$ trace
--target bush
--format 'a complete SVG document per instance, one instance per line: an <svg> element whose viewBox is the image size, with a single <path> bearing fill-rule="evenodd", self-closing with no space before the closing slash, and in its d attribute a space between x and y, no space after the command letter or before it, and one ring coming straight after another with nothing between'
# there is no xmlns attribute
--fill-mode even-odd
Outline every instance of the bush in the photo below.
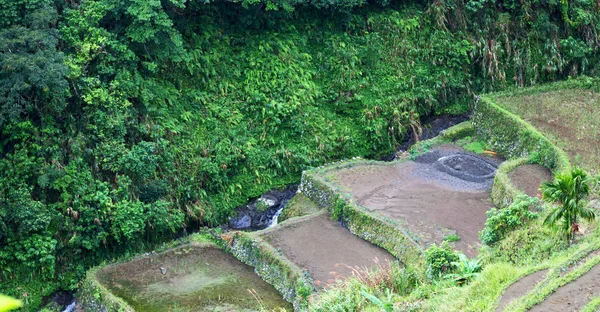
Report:
<svg viewBox="0 0 600 312"><path fill-rule="evenodd" d="M427 270L427 274L429 278L438 278L446 274L452 273L453 269L452 263L458 261L459 257L457 253L450 246L447 242L443 242L442 244L438 246L434 244L425 251L426 259Z"/></svg>
<svg viewBox="0 0 600 312"><path fill-rule="evenodd" d="M520 194L509 207L501 209L492 208L486 213L488 217L486 221L484 229L480 233L480 237L483 243L489 245L493 245L502 239L510 232L518 228L529 221L538 218L538 213L530 211L532 206L537 210L541 210L541 202L539 199Z"/></svg>
<svg viewBox="0 0 600 312"><path fill-rule="evenodd" d="M516 264L538 263L549 258L553 253L563 249L568 245L557 243L552 229L542 226L541 222L534 222L530 225L513 231L514 232L507 233L506 237L495 245L490 257L499 262L503 261Z"/></svg>

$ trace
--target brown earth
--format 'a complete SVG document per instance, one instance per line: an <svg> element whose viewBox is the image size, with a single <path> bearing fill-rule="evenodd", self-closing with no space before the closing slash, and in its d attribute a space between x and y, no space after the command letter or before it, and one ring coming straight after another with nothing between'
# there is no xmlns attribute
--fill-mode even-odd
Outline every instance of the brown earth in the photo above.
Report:
<svg viewBox="0 0 600 312"><path fill-rule="evenodd" d="M592 298L600 295L600 283L597 282L600 280L600 265L597 265L588 272L577 279L566 285L557 289L554 293L550 295L542 302L536 306L535 306L529 311L536 312L543 312L554 311L558 312L567 311L578 311L589 302Z"/></svg>
<svg viewBox="0 0 600 312"><path fill-rule="evenodd" d="M478 233L483 227L486 220L486 212L491 206L488 189L470 190L464 185L469 183L460 183L450 178L444 182L428 178L427 170L435 171L435 169L422 169L422 165L411 161L395 164L396 165L354 167L338 172L335 179L346 190L350 191L357 203L371 211L396 220L400 220L409 231L417 235L418 242L426 247L431 243L441 243L445 237L452 233L456 233L461 239L455 243L455 247L470 256L476 255L479 245ZM459 184L463 186L453 187Z"/></svg>
<svg viewBox="0 0 600 312"><path fill-rule="evenodd" d="M529 196L541 198L541 192L539 191L539 187L542 182L553 180L553 174L546 168L542 166L534 164L526 164L518 167L510 171L508 175L513 185L518 189L522 191Z"/></svg>
<svg viewBox="0 0 600 312"><path fill-rule="evenodd" d="M320 289L327 286L332 285L346 277L350 276L357 270L366 268L371 269L388 266L395 258L384 250L369 243L354 235L337 223L329 219L329 214L322 213L311 217L293 222L282 224L278 228L260 235L267 241L276 248L282 251L285 256L300 267L307 270L313 279L315 286Z"/></svg>
<svg viewBox="0 0 600 312"><path fill-rule="evenodd" d="M502 311L513 300L521 297L530 291L540 282L544 279L548 271L549 270L541 270L528 275L520 279L508 287L501 298L498 306L496 310L498 312Z"/></svg>

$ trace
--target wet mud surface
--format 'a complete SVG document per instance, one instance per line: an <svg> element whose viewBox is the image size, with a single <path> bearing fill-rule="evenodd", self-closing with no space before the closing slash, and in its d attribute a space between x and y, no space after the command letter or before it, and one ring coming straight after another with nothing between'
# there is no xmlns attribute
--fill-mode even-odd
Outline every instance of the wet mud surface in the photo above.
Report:
<svg viewBox="0 0 600 312"><path fill-rule="evenodd" d="M283 308L292 311L292 306L282 298L275 288L260 279L254 272L252 268L242 263L230 255L214 247L202 247L190 245L174 249L165 253L149 256L122 264L108 267L97 273L98 280L114 294L124 299L137 311L257 311L263 307L269 310Z"/></svg>
<svg viewBox="0 0 600 312"><path fill-rule="evenodd" d="M498 312L503 311L508 304L514 300L523 296L533 289L533 288L547 276L548 270L541 270L528 275L520 279L508 287L505 292L501 298L498 306L496 310Z"/></svg>
<svg viewBox="0 0 600 312"><path fill-rule="evenodd" d="M352 275L355 271L365 269L376 269L380 267L387 267L395 258L384 250L365 241L351 233L337 222L330 220L330 215L322 213L298 222L294 222L284 225L280 228L262 235L265 240L278 249L289 259L300 267L307 270L313 279L315 286L319 289L335 284L347 277Z"/></svg>
<svg viewBox="0 0 600 312"><path fill-rule="evenodd" d="M509 172L508 175L513 185L518 189L522 191L529 196L541 198L541 191L539 191L539 187L542 182L553 180L553 174L546 168L542 166L533 164L529 164L520 166Z"/></svg>
<svg viewBox="0 0 600 312"><path fill-rule="evenodd" d="M333 180L340 184L342 188L352 193L354 199L367 209L398 221L414 235L416 240L425 247L432 243L441 243L445 237L451 234L457 234L461 239L455 243L455 247L470 256L476 255L480 245L478 235L486 220L486 212L492 205L489 198L489 191L492 184L494 172L502 160L471 154L455 146L443 146L410 161L384 166L359 166L342 170L334 174ZM438 170L437 165L446 157L459 155L464 161L449 164L448 170ZM479 178L475 179L465 179L464 172Z"/></svg>
<svg viewBox="0 0 600 312"><path fill-rule="evenodd" d="M597 282L600 280L600 265L595 265L591 270L572 282L564 286L559 288L542 302L528 311L536 312L571 311L578 311L588 303L593 297L600 296L600 283Z"/></svg>

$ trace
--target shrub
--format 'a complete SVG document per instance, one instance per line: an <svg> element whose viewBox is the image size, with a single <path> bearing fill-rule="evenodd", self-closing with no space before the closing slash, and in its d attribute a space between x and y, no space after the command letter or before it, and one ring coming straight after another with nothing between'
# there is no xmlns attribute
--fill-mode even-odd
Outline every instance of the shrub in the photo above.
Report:
<svg viewBox="0 0 600 312"><path fill-rule="evenodd" d="M520 194L509 207L501 209L492 208L486 213L488 217L486 221L484 229L480 233L480 237L483 243L489 245L493 245L502 239L510 232L518 228L529 221L538 217L538 213L531 211L532 205L537 210L541 210L541 202L539 199Z"/></svg>
<svg viewBox="0 0 600 312"><path fill-rule="evenodd" d="M455 251L451 248L447 242L443 242L442 244L438 246L434 244L425 251L426 259L427 270L427 274L429 278L438 278L453 271L453 267L452 262L458 261L459 257Z"/></svg>
<svg viewBox="0 0 600 312"><path fill-rule="evenodd" d="M558 244L552 235L553 231L546 227L542 226L541 222L532 222L532 224L526 227L523 227L507 234L506 237L495 245L490 257L498 261L503 261L516 264L538 263L549 258L553 253L565 248L567 244Z"/></svg>

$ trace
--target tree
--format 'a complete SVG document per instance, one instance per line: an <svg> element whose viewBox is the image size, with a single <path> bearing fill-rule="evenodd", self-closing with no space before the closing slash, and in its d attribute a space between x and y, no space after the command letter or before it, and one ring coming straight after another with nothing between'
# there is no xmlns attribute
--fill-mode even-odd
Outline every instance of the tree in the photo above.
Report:
<svg viewBox="0 0 600 312"><path fill-rule="evenodd" d="M18 122L23 116L33 120L46 119L47 115L60 116L66 106L66 98L68 94L68 84L64 77L67 70L63 63L64 54L56 49L59 41L55 27L58 17L57 9L51 5L51 1L33 1L26 3L11 3L10 7L18 17L6 19L23 22L8 25L4 22L0 22L0 127L9 121ZM4 21L3 15L11 12L1 12L0 19ZM0 9L6 5L4 1L0 1Z"/></svg>
<svg viewBox="0 0 600 312"><path fill-rule="evenodd" d="M559 203L560 205L552 210L543 223L552 226L560 222L560 228L564 233L565 237L569 242L573 237L574 233L578 231L578 217L590 221L596 218L595 211L587 206L586 199L590 192L590 185L593 181L581 168L575 167L571 171L560 173L555 177L554 181L548 181L543 183L540 188L542 192L544 201L552 203Z"/></svg>

